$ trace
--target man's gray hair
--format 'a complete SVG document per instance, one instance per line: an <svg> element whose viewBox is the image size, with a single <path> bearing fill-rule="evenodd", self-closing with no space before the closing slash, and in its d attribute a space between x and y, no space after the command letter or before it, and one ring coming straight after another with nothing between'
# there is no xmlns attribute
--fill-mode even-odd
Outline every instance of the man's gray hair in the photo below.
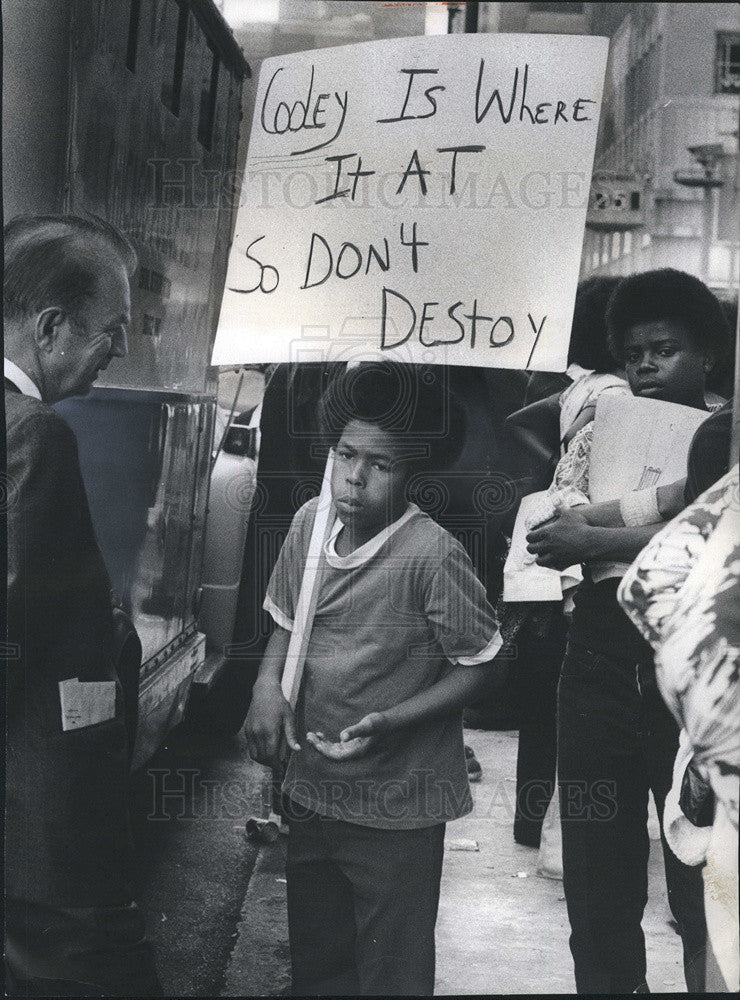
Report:
<svg viewBox="0 0 740 1000"><path fill-rule="evenodd" d="M4 227L4 289L3 316L7 320L30 316L50 306L59 306L75 317L85 301L94 295L102 261L101 244L107 245L121 260L130 277L137 268L137 254L129 240L115 227L97 216L50 215L46 216L18 216Z"/></svg>

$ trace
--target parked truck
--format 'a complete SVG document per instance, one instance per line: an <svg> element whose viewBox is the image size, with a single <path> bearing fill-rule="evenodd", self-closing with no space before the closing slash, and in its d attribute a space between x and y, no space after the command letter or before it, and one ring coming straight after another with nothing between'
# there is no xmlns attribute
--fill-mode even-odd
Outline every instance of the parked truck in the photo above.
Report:
<svg viewBox="0 0 740 1000"><path fill-rule="evenodd" d="M56 407L77 434L82 469L99 544L109 571L116 600L133 623L139 639L121 645L121 678L136 721L133 766L143 763L184 714L193 683L207 684L218 670L224 650L210 646L199 625L205 528L214 444L216 373L210 363L238 195L235 178L243 83L250 75L248 64L213 0L9 0L3 3L3 200L5 221L19 214L94 213L120 228L136 247L140 262L132 283L132 315L128 356L112 365L89 395L61 401ZM248 504L242 487L242 503L233 505L232 517L246 523ZM233 473L249 479L249 466ZM236 546L245 533L234 531Z"/></svg>

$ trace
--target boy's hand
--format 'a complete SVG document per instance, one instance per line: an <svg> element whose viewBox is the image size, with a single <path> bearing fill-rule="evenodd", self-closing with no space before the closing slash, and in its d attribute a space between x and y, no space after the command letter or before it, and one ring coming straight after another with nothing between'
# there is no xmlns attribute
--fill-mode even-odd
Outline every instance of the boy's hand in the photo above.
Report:
<svg viewBox="0 0 740 1000"><path fill-rule="evenodd" d="M585 514L577 508L562 509L557 510L553 519L527 534L527 548L530 553L534 554L538 565L558 570L563 570L574 564L583 562L588 559L590 538L592 529L587 520Z"/></svg>
<svg viewBox="0 0 740 1000"><path fill-rule="evenodd" d="M289 748L298 752L301 748L297 740L293 710L283 695L279 684L260 685L259 680L254 686L251 704L246 718L245 727L249 755L255 762L272 767L277 761L283 735Z"/></svg>
<svg viewBox="0 0 740 1000"><path fill-rule="evenodd" d="M316 750L328 758L339 761L358 757L364 755L374 744L378 735L384 732L389 728L388 721L383 713L375 712L366 716L356 724L342 731L338 742L329 740L321 733L307 733L307 739Z"/></svg>

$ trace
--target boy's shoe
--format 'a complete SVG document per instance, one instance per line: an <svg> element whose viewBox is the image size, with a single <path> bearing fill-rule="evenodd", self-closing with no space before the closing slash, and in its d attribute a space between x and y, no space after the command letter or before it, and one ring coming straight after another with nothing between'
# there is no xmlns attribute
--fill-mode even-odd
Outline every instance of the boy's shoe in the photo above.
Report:
<svg viewBox="0 0 740 1000"><path fill-rule="evenodd" d="M482 768L474 753L473 749L469 746L465 746L465 752L467 772L469 781L474 783L480 781L482 777Z"/></svg>

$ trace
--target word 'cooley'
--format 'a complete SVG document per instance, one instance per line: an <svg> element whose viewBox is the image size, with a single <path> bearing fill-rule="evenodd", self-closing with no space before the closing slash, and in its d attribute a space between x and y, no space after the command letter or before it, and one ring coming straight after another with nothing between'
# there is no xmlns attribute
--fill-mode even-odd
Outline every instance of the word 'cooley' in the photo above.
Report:
<svg viewBox="0 0 740 1000"><path fill-rule="evenodd" d="M294 134L329 129L327 138L299 149L293 149L289 155L298 156L329 146L339 138L346 122L349 106L349 91L316 88L316 67L312 64L307 90L300 97L280 89L280 84L293 77L279 77L287 67L277 66L267 84L260 109L260 124L265 133L276 135ZM502 125L518 122L533 126L590 122L587 105L596 103L594 99L583 97L565 101L561 98L531 99L530 65L515 66L512 78L505 87L491 84L485 58L480 58L474 98L471 102L471 113L476 124L481 124L495 108ZM447 85L436 82L425 88L423 82L438 78L439 68L403 68L398 71L405 84L400 108L396 113L376 119L377 124L389 124L430 118L437 115L442 98L438 96L447 90Z"/></svg>

